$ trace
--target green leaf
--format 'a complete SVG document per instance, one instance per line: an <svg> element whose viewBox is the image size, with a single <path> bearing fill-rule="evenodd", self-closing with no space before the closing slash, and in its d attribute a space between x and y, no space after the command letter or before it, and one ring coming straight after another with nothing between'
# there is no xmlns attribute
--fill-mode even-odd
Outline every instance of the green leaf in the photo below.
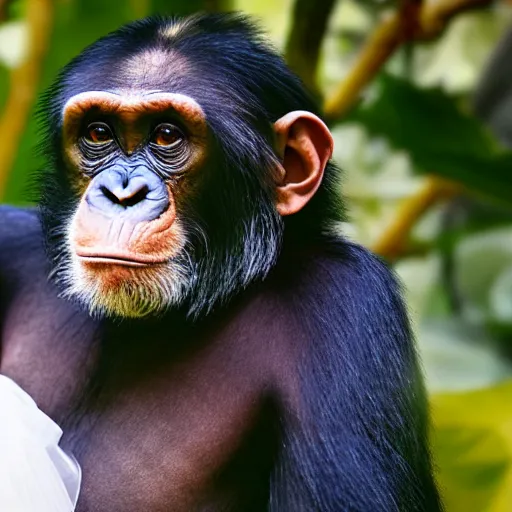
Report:
<svg viewBox="0 0 512 512"><path fill-rule="evenodd" d="M497 319L503 316L503 310L499 314L496 310L496 305L489 302L496 299L496 295L492 300L491 294L500 294L501 286L493 292L493 288L501 282L504 276L512 267L512 228L508 226L497 229L489 230L466 237L457 245L454 254L454 282L460 296L463 300L465 316L478 323L490 318ZM508 302L503 296L505 302L501 305L505 307Z"/></svg>
<svg viewBox="0 0 512 512"><path fill-rule="evenodd" d="M428 319L422 322L417 334L418 343L425 374L427 387L430 392L465 391L484 388L512 378L512 365L502 358L489 335L483 328L474 326L457 317L447 317L436 319Z"/></svg>
<svg viewBox="0 0 512 512"><path fill-rule="evenodd" d="M510 399L512 391L512 382L508 381L499 385L476 391L463 393L453 393L434 395L431 400L434 423L433 439L433 452L438 475L438 480L447 512L507 512L511 510L512 500L512 412L510 406Z"/></svg>
<svg viewBox="0 0 512 512"><path fill-rule="evenodd" d="M232 2L229 0L218 0L214 1L210 0L175 0L171 1L167 0L152 0L152 12L160 14L187 15L209 10L228 10L232 8Z"/></svg>
<svg viewBox="0 0 512 512"><path fill-rule="evenodd" d="M375 93L347 117L347 121L361 123L371 135L385 138L393 148L407 151L417 169L421 171L439 175L461 183L477 191L509 203L512 203L512 153L503 151L493 139L488 131L479 120L462 110L455 98L451 97L440 89L421 89L402 79L387 74L379 79Z"/></svg>

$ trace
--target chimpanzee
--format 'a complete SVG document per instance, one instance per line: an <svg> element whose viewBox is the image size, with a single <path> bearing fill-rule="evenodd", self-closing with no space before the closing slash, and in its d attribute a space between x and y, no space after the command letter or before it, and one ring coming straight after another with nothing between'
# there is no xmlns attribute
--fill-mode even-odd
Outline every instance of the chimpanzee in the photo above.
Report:
<svg viewBox="0 0 512 512"><path fill-rule="evenodd" d="M344 209L339 199L339 172L331 160L333 142L314 101L249 19L239 14L213 14L182 18L153 17L127 25L97 41L66 66L41 103L42 146L47 158L41 177L41 199L38 210L0 209L0 261L2 348L1 371L25 389L64 430L63 446L75 455L84 472L78 512L241 511L303 512L354 511L436 511L442 509L433 476L427 439L428 413L415 347L397 283L389 268L366 250L338 235Z"/></svg>

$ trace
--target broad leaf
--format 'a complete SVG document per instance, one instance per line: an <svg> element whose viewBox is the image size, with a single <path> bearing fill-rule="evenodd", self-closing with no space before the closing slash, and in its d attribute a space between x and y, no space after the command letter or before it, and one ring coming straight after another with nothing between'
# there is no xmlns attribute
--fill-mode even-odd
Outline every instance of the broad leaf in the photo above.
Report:
<svg viewBox="0 0 512 512"><path fill-rule="evenodd" d="M434 395L432 399L432 410L435 427L433 434L433 452L438 470L438 479L446 507L447 512L510 512L512 505L512 408L508 407L512 393L512 381L506 383L474 392Z"/></svg>
<svg viewBox="0 0 512 512"><path fill-rule="evenodd" d="M408 152L416 168L421 171L440 175L459 182L477 191L510 203L512 202L512 153L503 151L492 138L487 130L478 119L463 111L455 99L449 96L440 89L421 89L406 81L396 77L385 75L380 78L374 93L348 117L347 121L361 122L371 135L383 137L396 149L404 150Z"/></svg>

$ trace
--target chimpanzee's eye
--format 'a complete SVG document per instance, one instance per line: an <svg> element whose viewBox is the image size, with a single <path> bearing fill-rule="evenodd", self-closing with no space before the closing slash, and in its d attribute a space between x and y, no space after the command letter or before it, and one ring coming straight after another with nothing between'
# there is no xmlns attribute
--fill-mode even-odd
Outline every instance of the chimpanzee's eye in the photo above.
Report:
<svg viewBox="0 0 512 512"><path fill-rule="evenodd" d="M112 132L110 128L107 124L99 122L95 122L88 125L85 134L85 138L90 142L96 144L101 144L106 143L112 140L113 136Z"/></svg>
<svg viewBox="0 0 512 512"><path fill-rule="evenodd" d="M164 123L157 126L154 131L152 138L152 142L159 146L172 147L178 144L183 140L184 136L180 129L173 125L168 123Z"/></svg>

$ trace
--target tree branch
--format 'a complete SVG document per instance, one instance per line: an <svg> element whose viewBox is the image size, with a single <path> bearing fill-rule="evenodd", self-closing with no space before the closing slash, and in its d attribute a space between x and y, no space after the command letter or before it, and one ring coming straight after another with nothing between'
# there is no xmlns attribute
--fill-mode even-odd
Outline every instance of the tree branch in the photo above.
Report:
<svg viewBox="0 0 512 512"><path fill-rule="evenodd" d="M0 22L6 21L10 0L0 0Z"/></svg>
<svg viewBox="0 0 512 512"><path fill-rule="evenodd" d="M485 8L492 4L494 0L446 0L437 2L429 8L425 7L422 11L420 17L420 29L415 37L420 40L430 40L439 36L446 28L454 17L463 12Z"/></svg>
<svg viewBox="0 0 512 512"><path fill-rule="evenodd" d="M295 0L292 15L292 25L286 45L285 56L287 63L300 77L308 89L320 97L320 91L316 78L321 47L331 14L337 0L317 0L313 2L309 0Z"/></svg>
<svg viewBox="0 0 512 512"><path fill-rule="evenodd" d="M426 178L425 182L421 189L414 195L406 199L399 207L392 222L373 246L371 250L390 261L394 260L405 250L410 232L422 216L434 205L443 200L446 200L462 192L463 187L459 184L436 177L431 176Z"/></svg>
<svg viewBox="0 0 512 512"><path fill-rule="evenodd" d="M400 9L387 17L378 25L365 44L353 68L325 104L325 115L328 120L336 120L345 114L354 104L358 99L362 90L376 75L392 54L405 42L415 40L428 40L438 37L453 18L460 13L470 10L489 6L493 0L441 0L434 3L430 2L421 5L417 2L403 2Z"/></svg>
<svg viewBox="0 0 512 512"><path fill-rule="evenodd" d="M28 52L23 63L18 67L12 70L10 76L10 90L0 123L0 199L4 193L9 173L15 159L19 143L38 88L40 71L45 56L51 29L53 6L52 0L29 0L27 4L28 44Z"/></svg>

